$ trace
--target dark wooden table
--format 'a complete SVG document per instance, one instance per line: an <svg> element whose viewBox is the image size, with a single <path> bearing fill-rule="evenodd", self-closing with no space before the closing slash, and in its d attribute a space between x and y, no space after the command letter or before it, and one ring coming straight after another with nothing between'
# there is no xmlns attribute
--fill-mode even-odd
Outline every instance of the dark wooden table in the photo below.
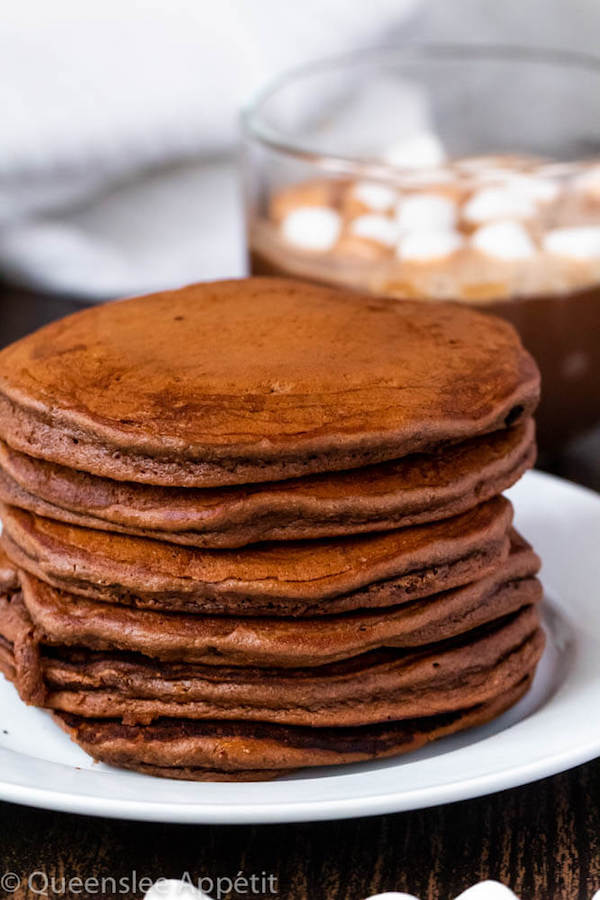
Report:
<svg viewBox="0 0 600 900"><path fill-rule="evenodd" d="M223 879L247 878L249 887L222 894L228 900L243 897L289 900L362 900L370 894L401 889L428 900L450 900L466 887L485 878L499 879L525 900L589 900L600 887L600 759L563 774L524 787L473 800L422 811L340 822L273 826L173 826L96 819L0 804L0 872L16 872L22 883L12 895L0 888L0 897L32 898L41 896L141 898L143 891L135 888L143 878L176 877ZM0 288L0 343L5 343L47 320L64 314L79 304ZM581 441L560 457L545 461L546 468L600 490L600 433ZM62 885L65 879L106 879L104 892L93 882L83 891L75 880L67 892ZM252 875L257 886L262 879L268 890L251 893Z"/></svg>

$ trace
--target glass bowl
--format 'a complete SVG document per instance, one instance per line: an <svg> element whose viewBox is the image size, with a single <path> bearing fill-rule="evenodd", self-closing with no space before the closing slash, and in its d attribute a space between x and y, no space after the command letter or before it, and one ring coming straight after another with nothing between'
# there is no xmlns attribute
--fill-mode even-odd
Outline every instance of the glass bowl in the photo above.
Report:
<svg viewBox="0 0 600 900"><path fill-rule="evenodd" d="M410 46L355 54L293 70L263 91L243 115L243 160L249 264L252 274L291 276L399 298L451 299L502 315L516 326L543 371L543 397L537 421L542 448L553 450L600 419L600 60L579 54L500 47Z"/></svg>

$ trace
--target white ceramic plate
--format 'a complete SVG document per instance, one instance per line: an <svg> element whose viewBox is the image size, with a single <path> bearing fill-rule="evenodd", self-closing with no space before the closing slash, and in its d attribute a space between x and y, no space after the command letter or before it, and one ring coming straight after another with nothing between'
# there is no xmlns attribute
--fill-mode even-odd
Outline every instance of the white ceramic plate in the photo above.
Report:
<svg viewBox="0 0 600 900"><path fill-rule="evenodd" d="M153 821L212 823L253 823L299 821L363 816L418 808L454 801L520 785L558 772L600 755L600 564L600 496L556 478L533 471L509 492L517 510L517 525L543 558L543 579L547 596L544 616L549 642L531 691L517 706L493 723L438 742L411 755L390 760L301 773L272 783L194 783L148 777L96 764L64 735L45 712L23 706L12 686L0 679L0 799L65 811Z"/></svg>

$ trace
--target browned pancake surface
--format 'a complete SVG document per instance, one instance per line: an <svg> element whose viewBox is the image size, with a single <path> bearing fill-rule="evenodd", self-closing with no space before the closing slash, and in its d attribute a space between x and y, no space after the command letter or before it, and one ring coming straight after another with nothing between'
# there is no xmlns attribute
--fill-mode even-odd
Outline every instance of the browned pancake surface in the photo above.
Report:
<svg viewBox="0 0 600 900"><path fill-rule="evenodd" d="M149 726L124 725L118 721L86 719L72 714L57 713L56 717L76 742L95 759L114 765L164 777L186 778L192 780L264 780L297 768L336 765L392 756L415 750L431 741L491 721L515 704L529 688L533 673L528 673L514 688L499 695L491 702L445 715L357 728L319 729L256 723L161 720Z"/></svg>
<svg viewBox="0 0 600 900"><path fill-rule="evenodd" d="M80 648L40 647L47 639L36 618L18 594L0 602L0 634L15 656L13 677L25 701L90 717L120 717L127 722L149 722L159 717L249 720L324 727L368 724L389 720L438 714L485 702L517 683L538 660L543 644L537 609L539 594L515 593L516 605L508 615L502 606L495 610L496 618L455 637L410 649L379 649L315 667L294 668L209 666L181 661L159 661L137 653L123 653L110 647L104 652Z"/></svg>
<svg viewBox="0 0 600 900"><path fill-rule="evenodd" d="M165 485L206 486L275 480L309 473L357 467L490 432L531 413L539 395L539 372L509 323L474 311L466 305L385 300L287 280L249 279L207 284L94 307L44 327L0 352L0 436L13 447L28 454L110 478Z"/></svg>
<svg viewBox="0 0 600 900"><path fill-rule="evenodd" d="M7 593L0 604L0 669L17 683L28 702L58 707L57 718L81 746L94 757L116 765L166 777L218 780L262 780L302 766L328 765L387 756L417 748L425 742L493 718L517 700L527 688L544 644L535 609L526 599L521 611L455 640L416 652L378 651L342 663L301 670L228 669L167 663L158 665L137 655L109 655L74 649L39 655L36 635L19 594L14 592L14 574L5 563ZM513 572L524 572L531 563L526 544L513 537ZM111 716L110 706L128 722L163 717L143 726L88 716ZM31 682L36 668L45 681L41 689ZM262 721L252 721L251 704ZM358 706L364 714L347 713ZM87 713L85 719L69 709ZM419 718L407 718L414 709ZM234 719L217 722L215 716ZM382 724L349 724L374 721Z"/></svg>
<svg viewBox="0 0 600 900"><path fill-rule="evenodd" d="M302 619L198 616L134 609L98 602L59 591L25 573L21 574L25 604L41 641L54 646L77 646L106 651L111 649L141 654L165 661L234 666L312 666L347 658L383 646L414 647L437 642L473 629L539 600L542 588L534 576L539 568L539 560L525 541L513 532L510 557L489 576L458 588L381 611Z"/></svg>
<svg viewBox="0 0 600 900"><path fill-rule="evenodd" d="M535 461L534 422L530 419L523 424L448 447L436 453L416 455L360 469L260 485L214 489L180 489L114 481L27 456L0 442L0 498L5 502L53 519L96 529L124 532L199 547L234 547L258 541L311 538L383 530L447 518L460 513L496 495L514 483Z"/></svg>
<svg viewBox="0 0 600 900"><path fill-rule="evenodd" d="M193 549L160 542L66 525L11 507L3 507L3 546L14 564L57 587L105 601L213 613L297 615L334 613L348 609L395 604L463 584L490 573L508 554L512 505L499 496L459 516L439 522L366 536L313 541L255 545L238 550L216 551Z"/></svg>
<svg viewBox="0 0 600 900"><path fill-rule="evenodd" d="M487 701L518 683L538 660L544 643L536 608L529 606L508 618L456 640L410 652L395 650L374 651L349 660L309 669L295 670L209 667L153 663L142 658L128 660L89 653L43 660L42 670L47 693L44 706L90 717L120 717L128 723L147 723L161 717L272 722L320 727L358 725L440 714Z"/></svg>

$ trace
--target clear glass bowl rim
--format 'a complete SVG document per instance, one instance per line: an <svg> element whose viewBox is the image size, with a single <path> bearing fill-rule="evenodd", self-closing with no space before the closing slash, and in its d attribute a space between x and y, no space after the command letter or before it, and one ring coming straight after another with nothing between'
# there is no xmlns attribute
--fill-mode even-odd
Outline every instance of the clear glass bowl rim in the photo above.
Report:
<svg viewBox="0 0 600 900"><path fill-rule="evenodd" d="M600 82L600 57L588 53L559 49L517 45L436 43L410 43L403 45L395 45L331 56L289 69L260 89L241 112L242 137L246 140L258 143L277 153L290 156L344 173L364 172L367 165L373 177L386 177L398 171L391 166L378 161L345 156L341 154L326 154L306 146L295 145L263 119L261 112L265 104L281 90L294 82L311 75L364 65L375 67L383 63L424 63L428 61L444 61L466 64L508 62L527 65L544 65L597 73Z"/></svg>

